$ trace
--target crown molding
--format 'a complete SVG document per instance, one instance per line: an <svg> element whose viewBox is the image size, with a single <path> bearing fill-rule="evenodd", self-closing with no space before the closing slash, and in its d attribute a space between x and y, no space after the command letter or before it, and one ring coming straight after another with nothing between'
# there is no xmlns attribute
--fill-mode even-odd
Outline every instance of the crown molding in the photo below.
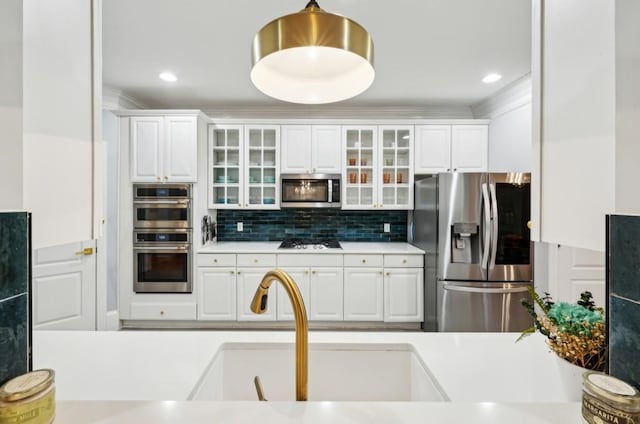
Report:
<svg viewBox="0 0 640 424"><path fill-rule="evenodd" d="M490 97L482 101L471 106L472 113L475 118L491 119L515 109L523 105L531 102L532 96L532 88L531 75L528 74L517 80L500 90Z"/></svg>
<svg viewBox="0 0 640 424"><path fill-rule="evenodd" d="M102 105L103 109L109 110L132 109L147 109L148 105L145 104L137 99L126 94L121 90L110 87L103 86L102 91Z"/></svg>

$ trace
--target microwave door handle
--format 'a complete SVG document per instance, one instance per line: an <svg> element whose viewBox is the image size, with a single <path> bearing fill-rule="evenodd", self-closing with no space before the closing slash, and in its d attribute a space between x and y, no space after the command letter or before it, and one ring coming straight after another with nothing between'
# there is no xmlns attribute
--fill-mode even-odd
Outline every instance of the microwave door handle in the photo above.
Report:
<svg viewBox="0 0 640 424"><path fill-rule="evenodd" d="M482 194L484 209L484 220L483 224L484 230L484 243L482 259L481 267L484 269L487 269L488 263L490 244L491 235L490 233L491 223L489 192L488 193L487 183L482 183Z"/></svg>
<svg viewBox="0 0 640 424"><path fill-rule="evenodd" d="M499 223L498 218L498 208L497 201L496 188L495 184L490 184L489 187L492 200L492 232L491 241L492 245L491 250L491 256L489 266L492 270L495 266L497 252L498 230Z"/></svg>
<svg viewBox="0 0 640 424"><path fill-rule="evenodd" d="M333 190L332 187L332 181L330 178L328 181L328 203L332 203L333 200L332 199Z"/></svg>

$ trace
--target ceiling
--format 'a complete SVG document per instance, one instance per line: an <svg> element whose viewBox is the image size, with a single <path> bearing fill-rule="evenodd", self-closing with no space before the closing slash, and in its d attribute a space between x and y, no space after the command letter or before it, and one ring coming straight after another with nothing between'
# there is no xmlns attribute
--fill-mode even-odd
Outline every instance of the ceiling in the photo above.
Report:
<svg viewBox="0 0 640 424"><path fill-rule="evenodd" d="M359 96L333 105L324 105L319 108L417 107L436 106L469 106L479 102L530 72L531 0L318 0L319 5L327 11L347 16L364 26L374 39L376 76L372 86ZM103 79L105 88L119 92L150 108L190 108L206 110L229 108L271 107L296 109L300 107L268 98L256 89L249 80L251 43L256 32L270 20L305 8L306 0L103 0ZM502 73L503 79L493 84L481 83L482 76L490 72ZM157 74L168 69L177 75L179 81L171 83L161 81Z"/></svg>

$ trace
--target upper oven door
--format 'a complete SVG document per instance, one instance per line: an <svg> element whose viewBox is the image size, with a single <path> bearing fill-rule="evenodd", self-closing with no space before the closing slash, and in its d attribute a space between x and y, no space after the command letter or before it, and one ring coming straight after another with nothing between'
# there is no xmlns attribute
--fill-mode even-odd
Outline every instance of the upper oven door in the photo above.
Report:
<svg viewBox="0 0 640 424"><path fill-rule="evenodd" d="M134 201L134 228L191 228L190 200L186 199L181 200L153 201Z"/></svg>

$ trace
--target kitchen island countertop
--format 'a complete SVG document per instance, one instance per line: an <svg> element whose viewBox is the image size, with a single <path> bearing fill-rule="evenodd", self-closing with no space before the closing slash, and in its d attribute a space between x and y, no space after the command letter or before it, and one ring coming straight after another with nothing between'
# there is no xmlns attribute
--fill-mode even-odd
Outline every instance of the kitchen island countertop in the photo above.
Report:
<svg viewBox="0 0 640 424"><path fill-rule="evenodd" d="M354 344L408 343L412 346L452 402L267 402L226 402L188 401L188 396L220 347L225 343L294 343L294 331L118 331L114 332L36 331L34 335L34 368L53 368L56 372L58 410L57 423L196 423L212 422L241 423L259 420L264 423L321 423L402 423L431 421L441 423L473 422L478 423L557 423L580 422L580 405L566 398L558 374L554 355L549 352L542 337L536 334L516 344L516 333L339 332L311 331L309 335L309 343Z"/></svg>

